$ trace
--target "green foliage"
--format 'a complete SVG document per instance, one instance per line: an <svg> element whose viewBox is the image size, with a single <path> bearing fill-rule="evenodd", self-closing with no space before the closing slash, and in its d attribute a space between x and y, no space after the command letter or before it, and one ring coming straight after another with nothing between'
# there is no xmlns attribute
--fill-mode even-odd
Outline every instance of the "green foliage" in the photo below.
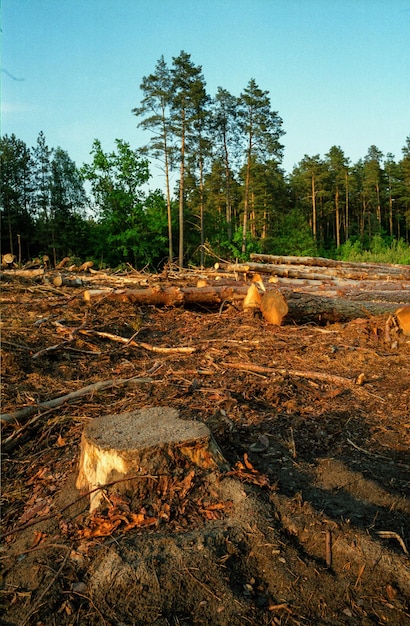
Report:
<svg viewBox="0 0 410 626"><path fill-rule="evenodd" d="M283 215L281 220L273 237L265 242L263 252L268 254L306 256L317 256L317 247L312 234L311 229L302 212L297 209L293 209L287 214Z"/></svg>
<svg viewBox="0 0 410 626"><path fill-rule="evenodd" d="M234 233L231 241L227 241L225 246L224 246L227 253L230 257L242 262L248 260L251 253L258 253L262 252L261 243L261 239L252 237L248 232L246 243L246 252L243 252L242 248L243 240L243 231L242 227L238 227Z"/></svg>
<svg viewBox="0 0 410 626"><path fill-rule="evenodd" d="M92 153L93 159L91 165L85 165L82 169L84 178L90 181L96 205L98 220L100 224L98 251L110 265L127 262L135 266L144 265L151 262L154 255L150 233L151 227L145 210L146 196L142 186L149 180L148 160L142 158L137 150L132 150L127 142L116 139L116 149L108 154L103 151L101 144L98 140L94 141Z"/></svg>
<svg viewBox="0 0 410 626"><path fill-rule="evenodd" d="M340 146L333 145L325 155L305 156L287 177L280 167L282 156L282 119L271 106L269 94L258 87L252 78L238 97L219 87L212 102L207 92L201 66L194 65L189 54L182 51L169 68L162 56L153 73L141 80L142 102L132 112L140 118L139 126L152 134L147 147L134 150L127 141L116 139L114 150L105 153L99 140L95 140L91 152L91 163L83 166L81 173L62 147L48 148L44 134L40 131L36 146L30 149L13 135L0 139L0 208L2 248L26 259L45 252L54 260L70 254L95 260L98 266L158 266L178 248L179 263L188 258L203 264L206 247L222 258L246 260L251 252L299 255L326 255L347 260L410 263L410 135L406 140L401 160L389 153L384 156L374 144L358 163L352 164ZM149 161L142 155L149 155L164 171L165 193L148 191ZM84 180L92 191L89 198L84 191ZM176 172L177 160L180 168L176 181L169 178Z"/></svg>
<svg viewBox="0 0 410 626"><path fill-rule="evenodd" d="M32 190L32 179L31 172L32 162L30 151L25 143L12 134L11 136L4 135L0 140L0 210L1 232L1 248L3 252L18 253L18 235L20 235L21 247L24 255L29 256L31 235L33 228L33 220L29 210L29 201Z"/></svg>
<svg viewBox="0 0 410 626"><path fill-rule="evenodd" d="M372 237L368 245L364 246L359 239L350 239L339 248L337 256L340 260L354 262L365 262L403 264L410 265L410 245L402 239L398 240L388 238L384 238L379 234Z"/></svg>

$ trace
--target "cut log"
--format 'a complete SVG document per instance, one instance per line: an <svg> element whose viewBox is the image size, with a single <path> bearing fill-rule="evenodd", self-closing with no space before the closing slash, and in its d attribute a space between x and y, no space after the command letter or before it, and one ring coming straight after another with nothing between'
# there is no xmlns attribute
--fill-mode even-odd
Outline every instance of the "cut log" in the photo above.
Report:
<svg viewBox="0 0 410 626"><path fill-rule="evenodd" d="M344 322L361 317L369 317L377 315L389 314L393 314L397 308L397 304L388 302L356 301L338 297L322 297L305 293L286 292L285 293L287 302L289 307L288 319L291 319L298 323L302 323L315 322L321 324L340 322Z"/></svg>
<svg viewBox="0 0 410 626"><path fill-rule="evenodd" d="M63 279L61 275L61 274L58 273L53 277L52 282L55 288L56 287L61 287L63 283Z"/></svg>
<svg viewBox="0 0 410 626"><path fill-rule="evenodd" d="M402 331L405 336L410 336L410 306L406 306L398 309L395 313L397 320Z"/></svg>
<svg viewBox="0 0 410 626"><path fill-rule="evenodd" d="M388 273L401 272L405 268L409 270L410 266L401 264L378 263L366 262L350 262L319 257L310 257L284 256L253 253L249 257L257 262L264 262L282 265L298 265L322 267L348 268L358 270L374 269Z"/></svg>
<svg viewBox="0 0 410 626"><path fill-rule="evenodd" d="M93 267L94 263L93 261L88 261L84 263L78 268L79 273L81 271L83 271L85 272L91 269Z"/></svg>
<svg viewBox="0 0 410 626"><path fill-rule="evenodd" d="M261 305L261 296L255 283L252 283L249 288L247 293L243 301L243 309L246 311L254 312L255 310L259 310Z"/></svg>
<svg viewBox="0 0 410 626"><path fill-rule="evenodd" d="M110 484L106 489L132 495L137 490L141 495L141 484L147 477L154 478L175 473L177 467L189 465L191 471L194 466L212 471L227 469L227 464L208 427L203 423L191 420L183 420L178 417L178 411L169 407L152 407L121 414L104 416L93 420L83 430L80 452L79 471L76 485L78 489L90 491L90 513L99 507L103 497L102 488Z"/></svg>
<svg viewBox="0 0 410 626"><path fill-rule="evenodd" d="M406 304L401 301L400 294L407 292L398 290L396 302L373 302L369 293L369 299L365 301L354 301L337 296L331 297L325 297L299 292L294 292L288 289L281 289L289 308L288 318L300 323L314 322L321 324L347 321L360 317L385 314L393 314L400 304ZM175 306L200 304L210 306L219 306L223 302L241 302L248 293L249 287L243 284L237 286L218 286L198 288L194 287L187 288L171 287L166 288L152 287L141 289L120 289L107 293L104 297L125 302L127 301L140 305ZM102 296L100 290L89 290L84 293L84 299L91 304L95 293L97 298Z"/></svg>
<svg viewBox="0 0 410 626"><path fill-rule="evenodd" d="M339 266L333 267L322 267L302 265L296 266L286 264L250 263L240 264L231 264L226 267L227 271L245 275L251 272L268 273L274 274L275 276L311 280L325 280L331 277L341 277L352 280L367 280L410 281L410 267L405 265L401 266L388 267L380 266L367 266L367 264L360 268Z"/></svg>
<svg viewBox="0 0 410 626"><path fill-rule="evenodd" d="M33 278L37 278L44 275L44 268L39 268L37 269L22 269L4 270L3 273L5 276L10 277L28 278L29 279Z"/></svg>
<svg viewBox="0 0 410 626"><path fill-rule="evenodd" d="M248 286L244 285L237 287L222 285L221 286L195 287L189 287L183 288L171 286L163 288L159 286L150 287L139 289L121 289L115 290L105 296L110 299L126 302L131 302L140 305L175 306L184 305L205 304L218 306L224 301L242 300L245 296L248 290ZM101 290L88 290L83 293L85 301L91 303L94 298L101 298Z"/></svg>
<svg viewBox="0 0 410 626"><path fill-rule="evenodd" d="M288 314L288 305L282 293L275 291L267 291L262 297L260 306L263 317L271 324L280 326L284 317Z"/></svg>
<svg viewBox="0 0 410 626"><path fill-rule="evenodd" d="M5 253L7 254L2 255L2 259L1 263L2 267L4 267L11 266L14 262L15 258L14 254L9 253Z"/></svg>

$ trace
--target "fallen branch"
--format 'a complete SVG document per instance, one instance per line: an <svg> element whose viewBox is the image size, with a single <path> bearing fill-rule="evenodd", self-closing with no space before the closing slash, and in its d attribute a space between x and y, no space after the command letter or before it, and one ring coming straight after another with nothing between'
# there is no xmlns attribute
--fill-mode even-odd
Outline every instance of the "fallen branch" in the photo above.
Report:
<svg viewBox="0 0 410 626"><path fill-rule="evenodd" d="M22 621L22 626L26 626L31 620L31 617L37 613L40 608L42 604L42 600L49 591L60 575L64 568L67 562L73 547L74 546L70 545L67 551L64 559L58 570L54 575L49 583L41 592L36 599L33 606L26 616L23 622Z"/></svg>
<svg viewBox="0 0 410 626"><path fill-rule="evenodd" d="M144 342L138 342L132 339L129 339L116 335L107 332L95 331L80 330L79 333L87 336L91 336L93 335L112 340L113 341L139 348L142 348L155 353L168 354L176 354L180 353L185 354L191 354L196 351L196 347L161 347L153 346Z"/></svg>
<svg viewBox="0 0 410 626"><path fill-rule="evenodd" d="M111 379L104 381L99 381L77 390L71 392L63 396L39 403L36 405L32 405L19 409L12 413L6 413L0 414L0 421L7 422L16 421L20 423L37 412L46 409L54 408L74 401L91 393L102 391L115 386L138 384L153 382L151 378L143 377L133 377L128 379Z"/></svg>
<svg viewBox="0 0 410 626"><path fill-rule="evenodd" d="M314 380L319 380L345 386L355 386L359 384L355 381L358 379L351 379L322 372L304 371L280 368L275 368L247 363L232 363L222 362L220 365L228 368L258 373L275 374L286 375Z"/></svg>
<svg viewBox="0 0 410 626"><path fill-rule="evenodd" d="M360 452L369 456L386 460L390 463L392 463L392 458L382 454L371 452L361 447L356 444L349 438L345 440L353 447ZM408 464L403 463L399 461L396 461L395 464L410 470L410 465Z"/></svg>

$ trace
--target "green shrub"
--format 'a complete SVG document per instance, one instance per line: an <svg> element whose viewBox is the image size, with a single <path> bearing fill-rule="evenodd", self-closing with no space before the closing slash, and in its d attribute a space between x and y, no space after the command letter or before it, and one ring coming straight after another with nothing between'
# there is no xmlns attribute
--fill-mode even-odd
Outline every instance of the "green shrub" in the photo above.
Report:
<svg viewBox="0 0 410 626"><path fill-rule="evenodd" d="M340 260L352 262L364 262L402 264L410 264L410 245L405 242L401 239L399 240L388 238L383 238L382 235L378 234L373 236L368 245L366 246L361 243L359 239L354 240L350 239L339 247L337 256Z"/></svg>

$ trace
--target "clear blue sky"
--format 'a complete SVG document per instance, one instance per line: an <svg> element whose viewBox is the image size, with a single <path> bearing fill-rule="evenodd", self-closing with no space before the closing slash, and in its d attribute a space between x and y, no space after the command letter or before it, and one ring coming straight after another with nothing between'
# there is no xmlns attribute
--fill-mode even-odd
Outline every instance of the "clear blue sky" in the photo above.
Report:
<svg viewBox="0 0 410 626"><path fill-rule="evenodd" d="M410 130L410 0L1 0L2 24L1 94L2 98L2 135L14 133L29 146L35 145L38 133L43 130L49 147L61 146L78 165L87 162L94 138L100 139L104 150L113 149L115 137L123 139L136 148L145 144L149 137L137 128L137 118L130 112L141 100L140 84L142 77L152 72L161 54L170 63L184 49L196 65L201 65L210 96L221 86L238 96L252 77L261 89L269 91L272 107L283 119L285 154L283 165L288 172L307 154L324 156L331 146L339 144L353 163L365 156L370 145L374 144L385 154L391 152L398 160Z"/></svg>

